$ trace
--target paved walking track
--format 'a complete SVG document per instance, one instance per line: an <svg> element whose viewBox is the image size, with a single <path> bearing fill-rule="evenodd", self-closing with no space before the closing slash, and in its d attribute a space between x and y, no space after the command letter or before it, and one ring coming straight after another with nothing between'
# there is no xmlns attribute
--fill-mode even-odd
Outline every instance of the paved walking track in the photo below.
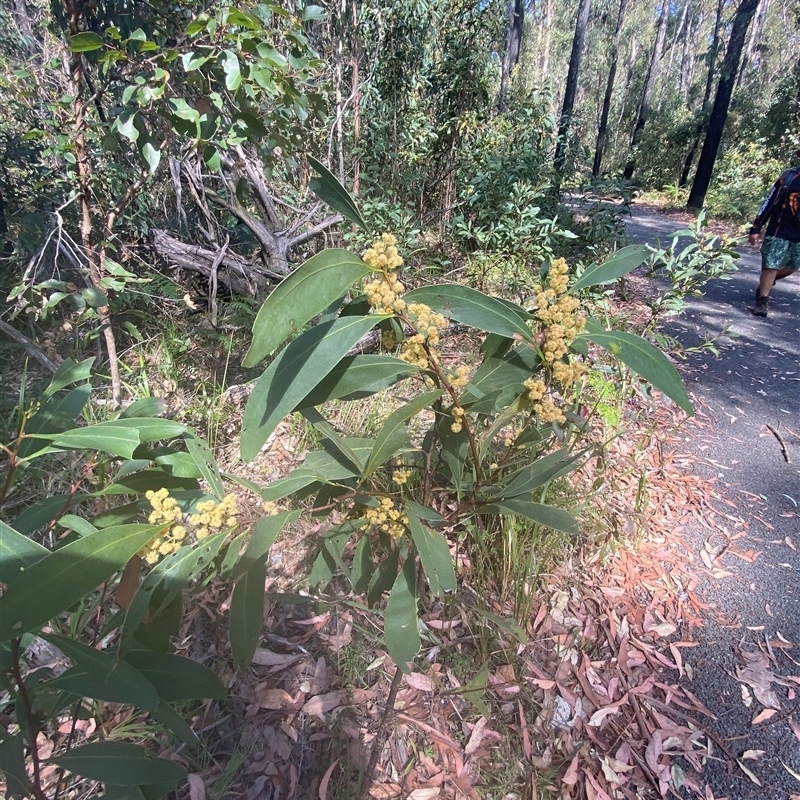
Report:
<svg viewBox="0 0 800 800"><path fill-rule="evenodd" d="M771 669L779 676L800 676L800 416L800 276L779 282L773 290L769 317L761 320L750 313L760 265L758 250L744 244L738 270L729 280L709 283L702 299L692 301L685 313L666 330L688 346L700 343L706 333L718 335L728 326L734 337L719 341L720 357L707 353L690 356L680 368L687 387L712 422L712 431L686 438L686 451L694 457L693 472L717 480L716 488L735 502L747 535L735 542L737 551L763 551L752 563L723 552L717 564L734 575L707 583L705 599L716 604L721 616L731 619L729 626L709 621L700 634L701 647L683 651L693 664L693 679L686 684L718 717L708 724L736 759L749 750L763 750L765 754L740 761L752 774L752 778L717 750L704 775L716 799L743 800L800 800L800 742L790 726L790 718L800 727L800 685L791 681L770 685L781 708L767 721L751 724L763 707L748 691L749 708L743 699L742 686L733 676L745 666L741 651L769 654ZM684 225L667 217L635 208L626 225L633 242L668 244L672 232ZM699 528L690 536L699 552L710 533ZM779 647L781 638L794 645L791 649Z"/></svg>

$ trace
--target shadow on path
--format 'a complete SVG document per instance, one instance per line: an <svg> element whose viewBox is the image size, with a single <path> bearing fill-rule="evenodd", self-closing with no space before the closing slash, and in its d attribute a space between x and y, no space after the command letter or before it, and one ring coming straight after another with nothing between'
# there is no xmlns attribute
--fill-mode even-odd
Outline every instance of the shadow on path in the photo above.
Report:
<svg viewBox="0 0 800 800"><path fill-rule="evenodd" d="M781 706L771 718L753 726L752 721L763 708L734 676L744 665L742 652L768 652L775 672L782 676L800 676L800 513L800 276L781 281L773 290L769 318L761 319L750 314L760 267L759 251L744 244L738 272L729 279L708 283L703 298L689 301L685 313L668 324L665 330L689 348L702 342L706 335L719 336L727 327L731 334L719 340L720 357L707 352L692 354L679 366L689 391L714 422L714 435L696 439L686 427L687 467L696 474L716 480L717 488L735 502L745 526L739 530L719 531L725 537L747 534L717 561L732 577L708 581L706 594L729 624L709 620L700 637L702 646L694 650L693 679L686 684L718 717L710 725L728 749L728 754L714 753L704 775L716 798L727 797L731 800L786 800L800 796L800 778L793 777L786 767L800 774L800 744L788 722L791 715L800 723L800 686L790 680L772 686ZM633 243L668 244L681 222L635 208L626 228ZM742 762L762 785L757 785L729 757L740 758L748 750L765 750L759 758ZM697 528L691 535L698 557L711 532ZM752 563L734 554L749 551L761 553ZM780 645L781 638L795 645L790 650Z"/></svg>

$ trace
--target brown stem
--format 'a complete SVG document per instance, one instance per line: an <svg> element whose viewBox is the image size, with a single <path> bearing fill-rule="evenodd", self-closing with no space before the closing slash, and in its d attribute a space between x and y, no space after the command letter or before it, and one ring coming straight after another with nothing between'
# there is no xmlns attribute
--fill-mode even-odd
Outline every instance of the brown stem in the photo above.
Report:
<svg viewBox="0 0 800 800"><path fill-rule="evenodd" d="M369 796L369 790L373 775L376 769L379 758L389 736L389 722L394 712L394 706L402 677L401 669L396 668L382 717L375 738L367 767L363 775L361 784L355 800L367 800Z"/></svg>
<svg viewBox="0 0 800 800"><path fill-rule="evenodd" d="M14 638L12 642L12 664L11 673L17 685L19 694L24 710L29 743L29 747L32 763L32 782L30 786L31 791L36 800L47 800L47 796L41 786L41 776L37 742L38 734L38 728L36 724L30 699L19 665L20 655L20 638Z"/></svg>

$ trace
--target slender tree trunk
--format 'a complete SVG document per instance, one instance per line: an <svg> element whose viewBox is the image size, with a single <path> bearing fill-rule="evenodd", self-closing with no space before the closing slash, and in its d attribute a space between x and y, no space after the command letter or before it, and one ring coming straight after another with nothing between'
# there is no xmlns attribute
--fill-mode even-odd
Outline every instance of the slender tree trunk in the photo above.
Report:
<svg viewBox="0 0 800 800"><path fill-rule="evenodd" d="M667 84L671 81L673 65L678 46L682 35L686 38L685 30L687 25L688 14L691 4L690 0L685 0L679 23L676 27L669 50L670 50L668 65L665 71L659 94L658 110L660 113L667 90Z"/></svg>
<svg viewBox="0 0 800 800"><path fill-rule="evenodd" d="M361 134L361 123L360 106L361 102L359 68L359 48L358 29L357 0L352 0L351 8L352 14L351 66L351 75L353 102L353 145L355 153L353 160L353 193L358 196L360 189L360 159L359 150Z"/></svg>
<svg viewBox="0 0 800 800"><path fill-rule="evenodd" d="M547 78L549 71L549 65L551 49L552 31L552 0L548 0L546 9L546 13L542 23L545 29L545 33L544 52L542 64L542 77Z"/></svg>
<svg viewBox="0 0 800 800"><path fill-rule="evenodd" d="M708 67L701 111L701 118L705 115L709 104L716 68L717 57L720 49L720 44L722 21L722 16L726 0L718 0L710 48L707 55L708 61ZM688 184L690 172L698 149L700 145L701 134L699 131L693 141L684 163L679 181L679 186L684 187Z"/></svg>
<svg viewBox="0 0 800 800"><path fill-rule="evenodd" d="M710 182L724 128L747 32L759 4L759 0L741 0L736 11L719 82L705 138L693 184L688 198L687 207L700 210L703 204Z"/></svg>
<svg viewBox="0 0 800 800"><path fill-rule="evenodd" d="M92 186L92 173L89 149L86 137L88 123L86 115L88 103L83 101L84 75L84 65L81 53L71 53L70 70L74 94L73 108L74 112L74 144L79 200L81 212L81 242L89 276L93 286L102 291L103 263L95 242L95 219ZM121 380L115 336L111 322L110 308L106 305L97 309L99 315L109 361L113 406L118 407L121 402ZM63 7L68 21L71 36L81 33L81 16L83 5L79 0L63 0Z"/></svg>
<svg viewBox="0 0 800 800"><path fill-rule="evenodd" d="M554 161L557 182L562 178L565 165L568 137L577 89L580 66L590 8L590 0L580 0L576 21L575 31L573 39L563 103L559 121L558 138Z"/></svg>
<svg viewBox="0 0 800 800"><path fill-rule="evenodd" d="M508 25L505 50L501 70L501 78L498 102L498 109L501 114L507 110L507 95L511 72L518 62L520 55L525 15L525 5L524 0L508 0Z"/></svg>
<svg viewBox="0 0 800 800"><path fill-rule="evenodd" d="M752 64L756 49L760 42L762 32L770 2L770 0L760 0L753 24L751 34L749 38L745 54L742 60L738 75L736 87L737 89L741 86L744 75L748 67Z"/></svg>
<svg viewBox="0 0 800 800"><path fill-rule="evenodd" d="M599 125L592 171L593 177L598 177L600 173L605 142L607 133L608 121L617 69L620 40L620 34L624 20L628 0L620 0L617 20L612 47L610 64Z"/></svg>
<svg viewBox="0 0 800 800"><path fill-rule="evenodd" d="M629 157L624 172L624 177L630 180L635 170L635 156L634 151L648 118L655 84L658 74L659 65L664 43L669 12L669 0L663 0L657 26L656 38L646 78L636 124L631 138Z"/></svg>

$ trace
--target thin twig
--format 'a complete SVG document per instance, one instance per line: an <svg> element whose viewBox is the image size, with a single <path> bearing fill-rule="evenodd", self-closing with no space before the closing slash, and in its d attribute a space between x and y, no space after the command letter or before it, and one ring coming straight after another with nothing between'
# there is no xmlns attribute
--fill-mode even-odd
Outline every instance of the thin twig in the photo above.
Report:
<svg viewBox="0 0 800 800"><path fill-rule="evenodd" d="M781 447L782 453L786 463L792 463L785 443L782 437L778 431L770 424L766 424L767 429L775 436L779 443Z"/></svg>
<svg viewBox="0 0 800 800"><path fill-rule="evenodd" d="M369 761L366 769L357 795L355 800L367 800L372 779L381 753L389 736L389 721L393 715L396 698L402 678L402 673L398 666L395 672L384 710L374 742Z"/></svg>

